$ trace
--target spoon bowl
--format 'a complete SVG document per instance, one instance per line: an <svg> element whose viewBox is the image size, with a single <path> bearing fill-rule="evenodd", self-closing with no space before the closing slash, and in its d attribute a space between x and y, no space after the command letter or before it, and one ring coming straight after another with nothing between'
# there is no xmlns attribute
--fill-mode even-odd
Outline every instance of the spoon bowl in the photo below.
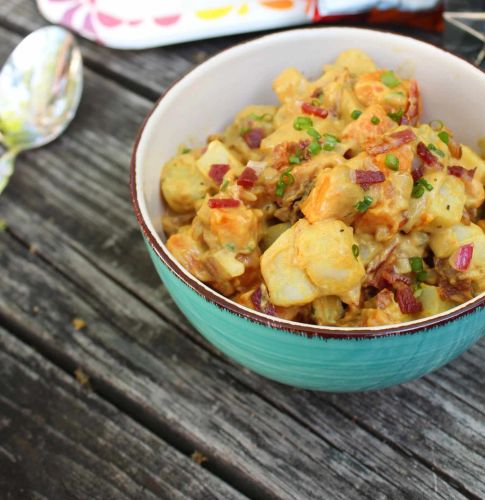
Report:
<svg viewBox="0 0 485 500"><path fill-rule="evenodd" d="M65 29L55 26L50 26L36 30L21 41L8 58L0 73L0 138L7 150L0 159L0 194L6 186L13 172L15 158L19 152L43 146L57 138L67 127L75 115L81 98L83 82L82 57L80 50L73 35Z"/></svg>

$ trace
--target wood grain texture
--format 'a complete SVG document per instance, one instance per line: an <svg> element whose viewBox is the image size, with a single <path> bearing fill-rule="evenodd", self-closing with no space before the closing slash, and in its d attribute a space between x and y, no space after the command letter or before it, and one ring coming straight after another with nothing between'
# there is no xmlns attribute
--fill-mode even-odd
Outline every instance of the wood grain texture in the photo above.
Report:
<svg viewBox="0 0 485 500"><path fill-rule="evenodd" d="M180 498L242 498L239 494L191 460L171 447L89 391L22 343L0 328L0 495L2 499L43 498L133 499Z"/></svg>
<svg viewBox="0 0 485 500"><path fill-rule="evenodd" d="M155 65L149 66L144 52L124 58L124 53L111 52L85 42L91 61L104 59L122 85L86 71L86 91L77 117L65 136L47 148L21 156L16 174L0 202L0 217L5 218L11 229L0 236L0 265L6 270L0 283L0 315L17 331L65 366L83 366L92 377L95 389L123 406L181 449L199 449L209 456L208 468L253 494L289 498L293 496L378 497L460 498L485 496L485 487L479 470L485 468L483 418L484 408L485 350L483 341L459 360L419 382L376 393L342 396L325 395L287 388L240 370L209 347L181 316L160 283L148 259L128 201L127 183L129 154L135 131L152 103L128 90L124 71L133 71L130 60L142 60L138 75L155 75ZM14 21L33 8L18 0L0 5L0 14ZM12 33L0 29L0 58L7 54L17 41ZM174 67L169 48L149 52L157 65ZM80 316L89 323L85 332L75 332L69 324L73 316ZM149 86L166 85L158 74ZM32 255L25 248L35 244L38 254Z"/></svg>

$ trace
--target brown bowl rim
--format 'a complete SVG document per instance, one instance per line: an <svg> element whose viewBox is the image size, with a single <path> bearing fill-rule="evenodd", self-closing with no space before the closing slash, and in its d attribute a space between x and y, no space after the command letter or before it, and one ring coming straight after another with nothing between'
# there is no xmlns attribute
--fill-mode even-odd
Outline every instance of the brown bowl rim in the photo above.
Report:
<svg viewBox="0 0 485 500"><path fill-rule="evenodd" d="M372 330L371 327L354 328L350 330L345 327L332 327L293 322L254 311L244 309L231 299L222 296L190 275L184 273L176 262L171 259L164 248L159 244L150 231L142 215L137 195L136 182L136 158L139 144L149 119L165 97L175 85L201 65L222 53L239 46L248 44L260 39L277 35L289 30L284 30L238 43L221 51L194 67L172 83L165 92L161 94L142 123L138 131L132 151L130 163L130 179L129 183L131 202L138 222L145 238L157 255L171 272L186 285L207 301L212 303L221 309L263 326L303 336L342 340L379 338L417 333L432 329L473 313L485 305L485 295L472 303L468 301L449 313L427 319L419 320L419 323L405 323L378 330ZM319 28L308 27L290 31L305 31L311 29L348 29L386 33L397 37L408 38L433 47L468 64L477 71L481 70L463 58L431 43L408 36L381 30L356 27L340 27L328 26Z"/></svg>

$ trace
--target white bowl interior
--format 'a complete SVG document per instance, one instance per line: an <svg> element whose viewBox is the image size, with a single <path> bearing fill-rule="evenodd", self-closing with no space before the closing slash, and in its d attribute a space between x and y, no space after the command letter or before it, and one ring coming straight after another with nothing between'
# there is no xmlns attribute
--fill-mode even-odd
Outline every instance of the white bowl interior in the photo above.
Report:
<svg viewBox="0 0 485 500"><path fill-rule="evenodd" d="M293 65L311 79L320 76L324 65L331 62L345 49L360 48L369 54L379 67L390 68L403 77L415 77L419 82L424 105L423 120L440 119L453 129L459 140L475 148L479 139L485 135L483 129L485 76L482 72L463 60L431 45L403 36L355 28L321 28L289 31L267 36L223 52L196 68L171 88L148 119L137 150L136 192L141 212L150 231L159 244L163 245L161 218L163 207L160 197L159 182L162 165L174 154L181 143L194 146L203 144L209 134L222 130L245 105L277 103L271 87L272 80L285 68Z"/></svg>

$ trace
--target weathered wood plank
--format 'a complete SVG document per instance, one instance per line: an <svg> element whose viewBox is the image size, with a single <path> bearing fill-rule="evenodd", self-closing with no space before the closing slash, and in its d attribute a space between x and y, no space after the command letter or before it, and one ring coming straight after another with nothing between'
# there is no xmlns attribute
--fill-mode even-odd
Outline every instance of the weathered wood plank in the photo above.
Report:
<svg viewBox="0 0 485 500"><path fill-rule="evenodd" d="M182 323L169 300L160 300L161 287L147 259L127 202L126 175L129 136L137 126L134 122L149 107L146 101L121 90L117 86L98 78L88 72L86 95L79 116L67 135L49 148L26 155L19 165L19 172L0 203L0 212L11 224L14 231L27 241L38 245L40 253L69 275L94 297L100 296L103 302L109 299L112 292L112 282L102 289L96 267L110 275L140 296L157 311L167 316L177 325ZM145 310L138 307L126 308L126 300L118 301L111 298L111 310L122 326L158 338L153 326L159 320L154 318L151 327L142 320L147 318ZM353 429L369 441L365 452L360 449L354 452L355 442L343 433L329 437L321 422L314 422L313 430L354 455L359 461L375 460L373 448L378 449L380 442L361 430ZM277 385L266 385L258 377L250 376L254 388L265 387L265 396L277 406L292 391ZM333 429L338 429L338 422L343 416L328 410L328 400L324 398L312 406L307 406L315 415L328 414L336 421ZM426 459L431 452L428 443L414 443L413 453ZM424 488L434 487L434 476L424 468L420 468L419 473L423 479ZM291 415L305 423L305 412L290 398L287 406L299 408ZM386 448L383 455L398 461L399 454ZM415 461L404 457L403 467L416 467ZM236 379L242 376L240 370L226 367ZM98 107L96 97L102 102L110 102L110 108ZM117 136L106 136L107 123ZM440 480L439 491L446 491L447 485ZM442 453L452 453L452 449L444 447ZM192 330L184 324L184 329L193 336ZM378 468L386 467L383 460ZM480 392L478 384L476 393Z"/></svg>
<svg viewBox="0 0 485 500"><path fill-rule="evenodd" d="M135 403L141 414L156 420L164 435L174 435L181 441L204 453L217 469L240 478L252 494L289 498L300 495L336 496L340 498L374 497L375 491L390 497L398 491L391 482L318 436L262 400L259 396L229 376L225 365L165 325L150 311L144 308L144 319L139 319L138 302L131 300L124 290L108 285L106 280L99 276L95 284L96 296L84 292L56 273L37 256L32 255L5 232L0 235L0 266L5 270L0 293L0 316L56 358L65 358L83 367L93 380L93 385L106 394L106 388L110 388L120 397ZM84 332L74 332L69 320L75 315L87 320L88 326ZM132 320L122 330L116 324L131 316ZM120 304L119 311L111 307L115 303ZM31 315L34 307L38 307L36 316Z"/></svg>
<svg viewBox="0 0 485 500"><path fill-rule="evenodd" d="M88 498L92 499L175 498L243 498L237 492L123 414L75 381L0 327L0 496L4 499L37 498Z"/></svg>

